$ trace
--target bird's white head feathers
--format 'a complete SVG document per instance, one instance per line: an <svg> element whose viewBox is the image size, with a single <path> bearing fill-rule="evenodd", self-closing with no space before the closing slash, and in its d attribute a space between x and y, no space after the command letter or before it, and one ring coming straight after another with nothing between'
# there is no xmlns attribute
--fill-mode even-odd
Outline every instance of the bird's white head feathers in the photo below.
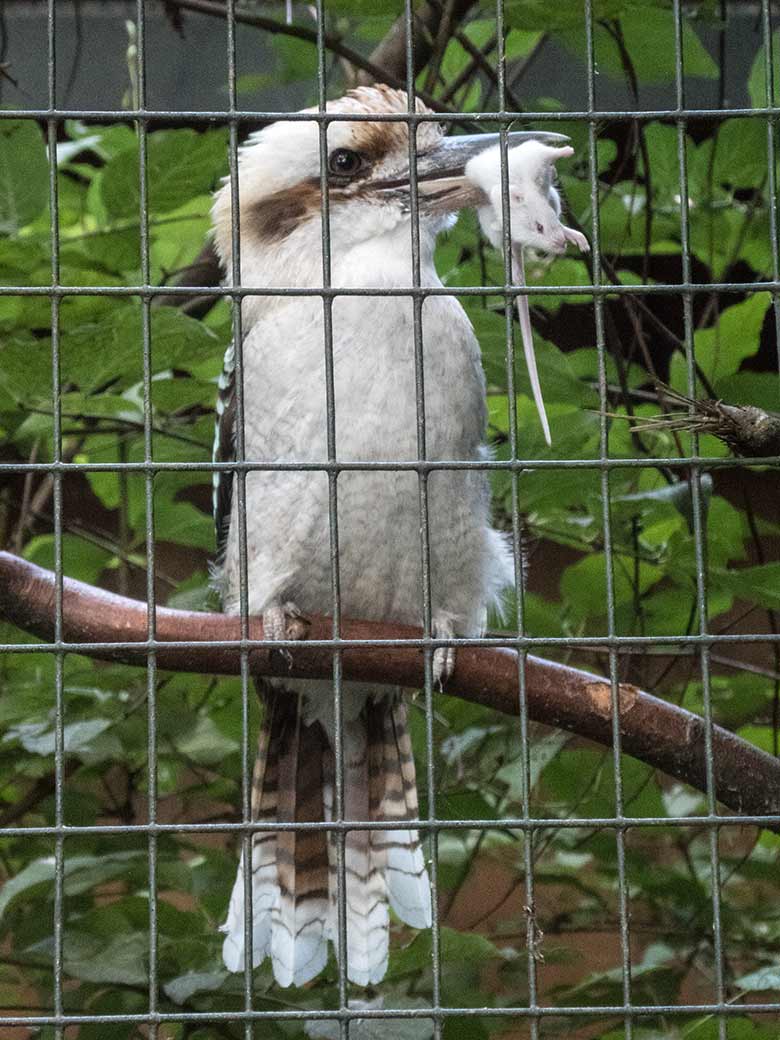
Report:
<svg viewBox="0 0 780 1040"><path fill-rule="evenodd" d="M382 85L357 88L341 98L327 103L326 112L368 117L364 119L327 122L326 142L329 218L333 248L340 249L384 234L409 217L408 185L409 173L409 124L402 119L409 112L406 93ZM247 248L273 249L307 227L313 240L321 238L321 138L317 119L276 122L253 134L239 152L239 212L241 237ZM216 196L212 212L215 244L228 272L232 254L232 206L230 182L228 178ZM436 149L444 133L436 121L419 122L416 135L417 154L422 157ZM421 209L421 222L434 216L440 228L443 214ZM374 115L399 117L398 121L371 121ZM431 111L418 99L414 108L419 114ZM309 109L302 113L316 115L319 109Z"/></svg>

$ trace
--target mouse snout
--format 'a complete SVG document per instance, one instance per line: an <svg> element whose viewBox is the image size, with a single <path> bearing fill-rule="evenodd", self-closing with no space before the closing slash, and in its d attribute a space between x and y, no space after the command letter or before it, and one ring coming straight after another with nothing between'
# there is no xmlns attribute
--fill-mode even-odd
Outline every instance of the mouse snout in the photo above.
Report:
<svg viewBox="0 0 780 1040"><path fill-rule="evenodd" d="M566 238L562 226L550 231L549 238L552 252L559 253L565 253L567 245Z"/></svg>

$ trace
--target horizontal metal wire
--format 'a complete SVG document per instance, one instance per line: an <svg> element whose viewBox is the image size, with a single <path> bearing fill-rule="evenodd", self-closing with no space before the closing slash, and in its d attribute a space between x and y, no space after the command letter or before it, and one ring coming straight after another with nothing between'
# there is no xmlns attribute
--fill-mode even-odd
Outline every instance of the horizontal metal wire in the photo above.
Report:
<svg viewBox="0 0 780 1040"><path fill-rule="evenodd" d="M205 474L222 471L231 472L302 472L406 471L417 473L463 470L521 472L528 470L551 470L572 469L609 470L651 468L681 468L702 470L759 466L766 467L780 465L780 456L738 457L711 457L693 455L666 458L662 456L635 458L606 457L579 459L519 459L466 461L462 460L344 461L292 461L288 462L246 461L217 462L204 461L68 462L0 462L0 474L38 472L47 474L105 472L201 472ZM165 431L157 431L157 436L166 437Z"/></svg>
<svg viewBox="0 0 780 1040"><path fill-rule="evenodd" d="M333 122L384 122L414 124L432 122L445 124L462 123L497 123L508 125L520 122L632 122L637 121L710 119L721 121L732 118L768 119L780 117L780 106L755 108L707 108L609 109L548 111L444 112L372 113L297 112L264 110L197 110L132 108L112 109L20 108L0 109L0 119L31 119L61 122L69 120L100 121L121 121L146 123L179 121L183 122L200 121L225 125L264 122L313 122L326 125Z"/></svg>
<svg viewBox="0 0 780 1040"><path fill-rule="evenodd" d="M493 819L405 819L405 827L388 826L386 821L368 821L356 820L293 822L248 821L244 822L214 821L200 823L160 822L141 824L125 824L39 825L3 827L2 837L72 837L104 835L195 834L244 834L292 831L322 831L338 833L375 830L389 831L413 828L431 832L450 831L464 831L515 830L530 833L547 829L605 829L625 831L646 828L680 827L735 828L750 826L774 828L780 825L780 814L761 814L722 816L715 814L704 814L697 816L661 817L656 816L558 817L504 817Z"/></svg>
<svg viewBox="0 0 780 1040"><path fill-rule="evenodd" d="M340 638L301 641L285 640L259 640L245 639L225 640L165 641L153 639L130 642L84 642L0 643L0 653L41 654L75 653L90 655L112 650L145 653L167 650L208 649L235 649L237 654L255 649L301 648L342 650L376 648L407 648L434 649L439 646L525 649L540 648L602 648L680 646L709 646L721 644L780 643L780 633L704 633L652 636L631 635L549 636L461 637L444 639L423 636L416 638L351 640Z"/></svg>
<svg viewBox="0 0 780 1040"><path fill-rule="evenodd" d="M644 1017L679 1015L714 1015L777 1014L780 1010L780 1003L711 1003L668 1005L621 1004L552 1006L540 1005L513 1007L469 1007L435 1006L428 1008L343 1008L328 1010L283 1010L279 1009L211 1012L185 1011L127 1014L78 1014L11 1016L0 1018L0 1023L7 1026L61 1026L85 1024L117 1024L126 1023L143 1024L231 1022L300 1021L349 1021L371 1019L413 1019L478 1018L482 1017L515 1019L533 1017L560 1018L583 1016L591 1018L628 1014Z"/></svg>
<svg viewBox="0 0 780 1040"><path fill-rule="evenodd" d="M748 295L755 293L780 291L780 280L767 280L758 282L694 282L638 284L533 285L439 286L368 287L220 286L154 285L150 284L73 286L59 284L41 285L0 285L0 296L33 296L50 298L93 296L150 298L156 296L219 296L237 299L248 297L316 297L327 299L341 297L377 298L390 297L414 298L475 296L479 297L558 296L588 295L598 298L614 295L619 296L671 295L677 297L688 294L738 293Z"/></svg>

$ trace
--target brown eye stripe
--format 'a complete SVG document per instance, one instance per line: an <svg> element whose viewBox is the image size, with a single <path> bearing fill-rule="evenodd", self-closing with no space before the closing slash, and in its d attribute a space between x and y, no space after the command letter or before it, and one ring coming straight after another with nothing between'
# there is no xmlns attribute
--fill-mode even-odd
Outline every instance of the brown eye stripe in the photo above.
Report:
<svg viewBox="0 0 780 1040"><path fill-rule="evenodd" d="M321 208L320 178L311 178L289 189L283 189L268 196L248 207L247 215L242 218L242 225L253 237L264 245L272 245L281 242L300 226L313 217L319 217ZM334 182L329 191L329 198L332 203L366 196L365 189L361 190L359 184L361 177L352 179L357 182L353 189L333 177Z"/></svg>
<svg viewBox="0 0 780 1040"><path fill-rule="evenodd" d="M265 244L272 244L282 241L287 237L310 216L320 211L320 180L310 179L291 188L278 191L256 202L250 209L247 225L251 233L256 236Z"/></svg>

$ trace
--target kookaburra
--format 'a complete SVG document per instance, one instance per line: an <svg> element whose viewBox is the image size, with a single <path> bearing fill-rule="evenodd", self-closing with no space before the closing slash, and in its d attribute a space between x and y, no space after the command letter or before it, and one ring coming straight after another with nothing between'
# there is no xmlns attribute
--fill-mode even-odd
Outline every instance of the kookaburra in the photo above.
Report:
<svg viewBox="0 0 780 1040"><path fill-rule="evenodd" d="M327 136L331 285L365 291L365 295L335 296L332 307L333 392L336 460L340 463L413 463L419 459L414 304L412 296L371 294L414 286L408 126L405 121L372 121L371 116L407 114L406 94L379 86L358 89L326 106L329 113L360 114L365 121L330 121ZM421 842L406 822L418 818L418 800L406 705L395 687L344 683L342 705L344 820L388 822L388 829L348 830L345 842L346 972L353 984L377 984L387 969L390 907L404 923L419 929L431 924L431 893ZM326 304L319 296L257 295L242 298L245 458L253 463L325 463L328 459ZM323 286L320 139L316 120L273 123L252 137L239 156L240 277L242 286L310 289ZM413 469L354 469L339 472L337 483L338 572L342 616L421 625L424 616L419 476ZM290 612L331 614L333 598L328 472L309 468L289 471L250 471L246 479L246 549L249 612L263 614L266 637L284 638ZM338 947L336 843L329 831L255 831L252 844L252 966L270 956L277 983L300 986L324 969L330 941ZM491 527L488 479L484 470L434 469L427 478L432 634L441 639L482 634L488 609L514 580L512 557L504 537ZM335 818L334 699L332 682L290 680L260 683L263 715L252 789L252 817L261 822L327 821ZM426 297L421 311L426 459L484 461L485 387L478 342L461 304L449 294ZM463 176L467 160L498 140L496 135L445 138L437 122L423 121L417 130L420 285L441 287L434 263L434 242L459 209L485 199ZM220 550L218 578L225 612L239 612L240 564L238 501L229 470L222 470L215 484L215 511ZM220 389L215 459L234 460L236 401L233 349L228 350ZM244 862L240 864L229 907L222 955L229 970L243 970L245 958ZM232 271L231 190L228 182L216 196L213 213L215 243L226 272ZM452 650L436 651L434 676L444 678L453 665ZM511 142L558 134L510 134Z"/></svg>

